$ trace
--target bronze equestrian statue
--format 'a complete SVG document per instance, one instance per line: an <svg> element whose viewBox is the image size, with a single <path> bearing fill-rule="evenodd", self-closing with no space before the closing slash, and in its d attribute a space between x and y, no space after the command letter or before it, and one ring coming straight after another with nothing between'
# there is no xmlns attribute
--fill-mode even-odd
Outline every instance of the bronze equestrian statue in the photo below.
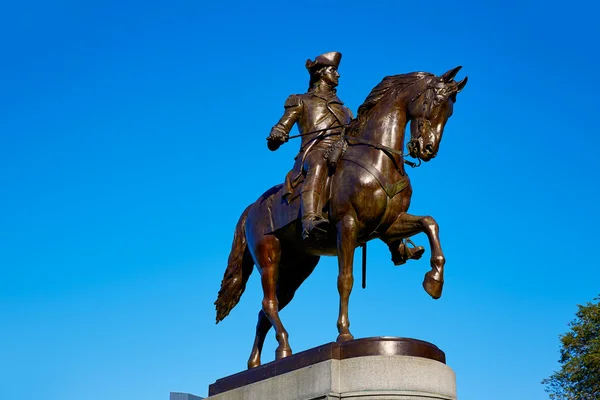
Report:
<svg viewBox="0 0 600 400"><path fill-rule="evenodd" d="M322 255L338 255L338 288L340 299L337 342L342 342L354 339L349 329L348 302L353 283L353 260L355 248L377 238L385 242L391 250L393 263L401 263L406 259L399 253L406 250L404 240L423 231L427 235L432 253L430 260L431 270L425 274L423 288L436 300L442 293L445 260L439 240L437 223L431 216L415 216L407 213L413 191L404 168L404 138L406 125L410 124L410 140L407 146L410 156L425 161L433 159L437 154L445 125L452 112L457 95L467 83L467 77L457 83L454 78L461 67L457 67L438 77L430 73L418 72L387 77L373 89L359 109L357 117L345 125L351 115L333 92L323 99L315 100L310 92L286 102L286 112L269 137L269 147L273 150L285 141L294 122L299 122L301 134L305 133L302 147L314 133L304 131L311 128L337 139L326 149L313 141L320 157L338 154L336 173L310 175L311 168L325 168L320 158L309 160L313 149L305 149L297 156L295 168L288 174L284 183L269 189L243 212L236 227L227 267L216 302L217 322L222 321L239 301L255 264L259 270L264 295L256 329L256 336L248 364L250 369L261 364L261 353L267 332L274 326L278 343L276 359L292 355L287 334L278 313L290 302L299 286L312 273ZM329 106L342 125L339 129L331 118L323 124L305 122L303 114L320 108ZM328 53L312 62L307 62L312 81L321 79L324 75L313 77L312 64L319 68L337 67L340 58L339 53ZM338 76L336 68L326 72L329 89L334 89ZM299 114L290 119L297 107L302 109ZM304 194L320 190L317 196Z"/></svg>

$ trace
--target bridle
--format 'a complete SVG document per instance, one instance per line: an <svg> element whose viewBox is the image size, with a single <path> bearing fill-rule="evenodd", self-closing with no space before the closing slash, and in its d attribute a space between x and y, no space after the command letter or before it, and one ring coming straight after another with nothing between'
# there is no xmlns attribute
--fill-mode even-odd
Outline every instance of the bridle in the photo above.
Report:
<svg viewBox="0 0 600 400"><path fill-rule="evenodd" d="M440 87L429 82L424 90L421 91L410 100L409 107L422 96L424 96L422 107L422 117L417 118L417 133L413 136L411 130L411 140L406 144L410 154L412 155L415 144L419 138L421 138L425 129L431 132L431 123L430 116L433 103L438 94L437 92ZM419 165L422 164L418 154L412 157L417 158Z"/></svg>

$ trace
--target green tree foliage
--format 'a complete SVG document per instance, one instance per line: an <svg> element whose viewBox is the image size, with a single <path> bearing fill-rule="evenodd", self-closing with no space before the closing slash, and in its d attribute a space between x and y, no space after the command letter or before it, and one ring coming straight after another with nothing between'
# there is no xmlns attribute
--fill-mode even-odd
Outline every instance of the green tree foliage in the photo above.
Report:
<svg viewBox="0 0 600 400"><path fill-rule="evenodd" d="M578 311L575 319L569 325L571 330L565 334L559 336L562 346L560 350L560 356L561 369L548 378L542 381L551 399L556 400L600 400L600 304L597 297L594 302L589 302L585 305L578 305Z"/></svg>

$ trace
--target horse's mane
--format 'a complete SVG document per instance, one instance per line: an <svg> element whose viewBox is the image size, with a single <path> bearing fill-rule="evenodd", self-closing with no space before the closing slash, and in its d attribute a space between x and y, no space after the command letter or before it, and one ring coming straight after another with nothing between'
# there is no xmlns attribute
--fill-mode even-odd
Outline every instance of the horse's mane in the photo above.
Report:
<svg viewBox="0 0 600 400"><path fill-rule="evenodd" d="M347 133L355 137L359 135L368 116L377 105L393 97L394 97L416 81L428 76L434 76L433 74L425 72L411 72L413 73L402 74L385 77L369 94L358 110L357 117L348 124Z"/></svg>

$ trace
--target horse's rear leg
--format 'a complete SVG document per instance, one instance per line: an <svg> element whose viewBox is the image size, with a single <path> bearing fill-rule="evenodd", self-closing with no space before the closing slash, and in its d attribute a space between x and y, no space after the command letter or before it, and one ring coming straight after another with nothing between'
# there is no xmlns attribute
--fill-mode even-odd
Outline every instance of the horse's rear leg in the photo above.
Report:
<svg viewBox="0 0 600 400"><path fill-rule="evenodd" d="M266 336L272 325L265 314L263 310L261 310L258 315L258 320L256 328L256 335L251 354L248 361L248 369L250 369L261 365L261 356L262 350Z"/></svg>
<svg viewBox="0 0 600 400"><path fill-rule="evenodd" d="M432 255L430 260L431 270L425 274L423 284L424 290L435 299L440 298L442 293L445 258L442 251L439 236L439 227L435 219L429 216L422 217L403 213L397 219L394 223L383 236L381 239L389 245L397 241L414 235L423 232L428 236Z"/></svg>
<svg viewBox="0 0 600 400"><path fill-rule="evenodd" d="M304 258L299 257L294 257L294 262L286 262L286 270L288 271L286 276L280 276L277 289L277 298L279 302L279 311L281 311L292 299L296 291L304 280L310 275L316 266L320 258L317 256L311 256ZM272 325L262 309L258 316L258 320L256 328L256 335L254 345L248 363L248 369L261 365L261 356L262 350L266 336Z"/></svg>
<svg viewBox="0 0 600 400"><path fill-rule="evenodd" d="M276 350L276 358L278 359L286 357L292 354L288 341L288 334L280 320L279 315L279 303L276 291L279 272L279 265L281 258L281 244L278 238L273 235L265 235L257 246L254 256L261 273L261 280L263 292L262 310L269 321L275 329L276 333L276 338L279 344Z"/></svg>

